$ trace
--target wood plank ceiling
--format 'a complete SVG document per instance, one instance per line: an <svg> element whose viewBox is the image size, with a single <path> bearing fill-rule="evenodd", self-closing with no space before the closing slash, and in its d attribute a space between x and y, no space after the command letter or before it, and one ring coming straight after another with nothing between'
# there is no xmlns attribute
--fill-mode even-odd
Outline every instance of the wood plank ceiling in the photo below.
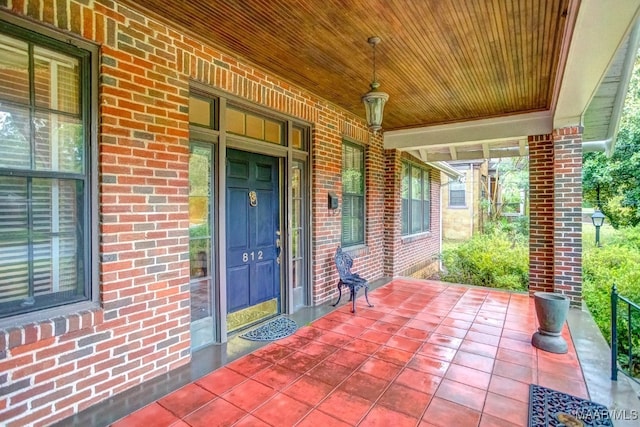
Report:
<svg viewBox="0 0 640 427"><path fill-rule="evenodd" d="M377 49L377 74L382 90L390 94L382 128L389 130L456 122L551 109L561 41L565 29L568 0L244 0L130 0L129 4L141 7L200 39L277 75L363 118L364 110L360 98L367 91L372 75L372 52L366 38L377 34L382 40Z"/></svg>

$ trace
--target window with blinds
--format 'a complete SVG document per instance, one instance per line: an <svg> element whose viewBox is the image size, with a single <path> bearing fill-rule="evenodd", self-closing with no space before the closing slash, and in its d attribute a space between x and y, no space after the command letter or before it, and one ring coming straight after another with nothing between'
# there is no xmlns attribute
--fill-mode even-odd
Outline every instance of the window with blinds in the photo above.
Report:
<svg viewBox="0 0 640 427"><path fill-rule="evenodd" d="M449 187L449 207L465 207L466 205L465 182L451 180L448 185Z"/></svg>
<svg viewBox="0 0 640 427"><path fill-rule="evenodd" d="M401 194L402 205L401 220L402 221L401 230L402 235L408 235L426 232L430 230L430 188L429 171L407 162L403 162L402 167Z"/></svg>
<svg viewBox="0 0 640 427"><path fill-rule="evenodd" d="M25 30L3 22L0 31L0 318L8 316L89 299L88 273L89 245L88 204L88 169L87 165L89 105L86 84L90 78L90 52Z"/></svg>
<svg viewBox="0 0 640 427"><path fill-rule="evenodd" d="M364 148L355 144L344 142L342 149L342 246L347 247L364 243L365 206L364 187Z"/></svg>

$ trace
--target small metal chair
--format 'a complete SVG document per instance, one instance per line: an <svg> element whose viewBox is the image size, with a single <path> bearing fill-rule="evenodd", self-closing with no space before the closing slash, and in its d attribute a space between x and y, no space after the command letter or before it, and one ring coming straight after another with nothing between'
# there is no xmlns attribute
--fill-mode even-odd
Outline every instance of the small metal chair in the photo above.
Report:
<svg viewBox="0 0 640 427"><path fill-rule="evenodd" d="M348 253L344 252L340 246L338 246L335 256L335 264L340 278L337 284L339 295L338 299L333 306L339 304L342 294L342 286L348 286L350 290L350 300L352 303L352 308L351 312L355 314L355 301L357 296L357 292L363 287L365 290L365 298L369 308L374 306L368 301L368 292L369 288L368 281L357 274L350 271L353 264L353 259Z"/></svg>

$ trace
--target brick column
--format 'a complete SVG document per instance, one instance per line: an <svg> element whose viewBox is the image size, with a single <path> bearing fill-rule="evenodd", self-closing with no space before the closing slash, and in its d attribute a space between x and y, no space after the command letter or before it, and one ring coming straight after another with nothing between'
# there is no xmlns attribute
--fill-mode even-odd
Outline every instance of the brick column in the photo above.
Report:
<svg viewBox="0 0 640 427"><path fill-rule="evenodd" d="M553 136L554 156L554 249L554 290L570 297L572 306L580 307L582 299L582 135L582 127L569 127L554 130Z"/></svg>
<svg viewBox="0 0 640 427"><path fill-rule="evenodd" d="M396 272L396 256L399 250L400 237L401 231L401 181L402 159L401 152L394 150L385 150L385 180L384 233L384 244L383 271L384 276L389 277L393 277Z"/></svg>
<svg viewBox="0 0 640 427"><path fill-rule="evenodd" d="M538 291L550 292L554 291L554 155L554 148L552 135L529 136L530 207L529 268L529 290L531 294Z"/></svg>

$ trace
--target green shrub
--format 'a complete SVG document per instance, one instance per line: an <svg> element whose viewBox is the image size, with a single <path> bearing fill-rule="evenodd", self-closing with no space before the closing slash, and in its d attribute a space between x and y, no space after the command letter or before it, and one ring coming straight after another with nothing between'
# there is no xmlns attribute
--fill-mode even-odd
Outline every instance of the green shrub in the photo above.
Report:
<svg viewBox="0 0 640 427"><path fill-rule="evenodd" d="M624 246L633 248L637 251L640 251L640 225L637 226L619 229L616 233L611 236L611 243L615 245Z"/></svg>
<svg viewBox="0 0 640 427"><path fill-rule="evenodd" d="M508 233L496 227L490 234L474 235L470 240L450 249L443 251L442 258L445 269L442 279L451 282L523 291L528 288L528 245L514 238Z"/></svg>
<svg viewBox="0 0 640 427"><path fill-rule="evenodd" d="M518 216L516 217L502 217L496 220L491 220L484 224L484 228L483 230L484 234L492 235L496 233L506 233L510 239L516 240L520 243L527 245L529 236L529 216Z"/></svg>
<svg viewBox="0 0 640 427"><path fill-rule="evenodd" d="M640 227L621 230L610 237L611 242L600 248L592 247L585 251L583 258L583 294L585 302L599 328L607 340L611 345L611 287L615 283L620 294L637 304L640 303L640 248ZM640 313L633 314L631 324L631 336L634 362L632 366L628 366L629 336L629 327L626 317L620 314L626 314L626 304L619 304L618 327L619 332L618 345L621 363L637 375L640 374Z"/></svg>
<svg viewBox="0 0 640 427"><path fill-rule="evenodd" d="M602 207L602 211L613 226L617 229L623 227L627 227L637 222L637 216L638 214L635 207L626 205L624 201L623 195L616 195L607 200Z"/></svg>

